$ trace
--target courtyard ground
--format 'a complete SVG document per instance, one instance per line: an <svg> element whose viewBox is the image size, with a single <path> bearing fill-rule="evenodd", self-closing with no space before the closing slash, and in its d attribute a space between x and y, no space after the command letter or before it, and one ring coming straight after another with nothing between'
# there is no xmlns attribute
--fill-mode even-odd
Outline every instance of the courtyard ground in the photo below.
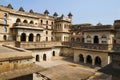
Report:
<svg viewBox="0 0 120 80"><path fill-rule="evenodd" d="M36 64L40 65L42 67L46 68L46 70L40 72L40 74L44 75L53 80L86 80L92 78L90 77L97 79L98 75L100 79L101 78L101 74L103 78L103 75L105 79L106 78L109 76L104 74L99 73L99 75L98 73L96 78L97 69L96 68L92 68L87 66L78 64L79 63L74 63L72 58L60 57L58 58L54 58L54 60L50 61L37 62Z"/></svg>

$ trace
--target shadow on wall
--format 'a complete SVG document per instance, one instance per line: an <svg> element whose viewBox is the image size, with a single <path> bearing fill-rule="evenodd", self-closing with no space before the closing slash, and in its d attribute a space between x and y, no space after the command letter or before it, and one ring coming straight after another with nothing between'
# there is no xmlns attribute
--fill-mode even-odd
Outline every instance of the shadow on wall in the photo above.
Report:
<svg viewBox="0 0 120 80"><path fill-rule="evenodd" d="M111 63L106 66L98 70L100 72L110 75L112 75L112 80L120 80L120 69L116 69L112 68L112 63Z"/></svg>
<svg viewBox="0 0 120 80"><path fill-rule="evenodd" d="M33 76L34 75L30 74L25 76L15 78L13 79L8 79L11 80L33 80Z"/></svg>

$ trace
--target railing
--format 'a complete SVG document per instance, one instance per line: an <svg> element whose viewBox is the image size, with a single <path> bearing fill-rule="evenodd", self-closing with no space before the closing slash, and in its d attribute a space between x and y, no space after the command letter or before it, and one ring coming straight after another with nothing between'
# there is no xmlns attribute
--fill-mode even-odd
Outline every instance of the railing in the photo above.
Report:
<svg viewBox="0 0 120 80"><path fill-rule="evenodd" d="M113 45L111 44L98 44L86 43L71 43L72 48L73 47L77 47L80 48L89 49L102 50L112 50L113 49Z"/></svg>
<svg viewBox="0 0 120 80"><path fill-rule="evenodd" d="M15 23L12 25L17 26L27 26L34 27L38 27L38 25L27 23Z"/></svg>
<svg viewBox="0 0 120 80"><path fill-rule="evenodd" d="M0 41L0 46L1 44L4 45L11 45L15 46L15 42L13 41Z"/></svg>
<svg viewBox="0 0 120 80"><path fill-rule="evenodd" d="M18 47L28 49L44 48L50 48L56 46L60 46L75 47L84 49L99 50L108 50L106 51L115 50L120 50L120 45L117 46L113 48L113 45L111 44L99 44L85 43L70 42L16 42L16 47Z"/></svg>
<svg viewBox="0 0 120 80"><path fill-rule="evenodd" d="M120 51L120 44L114 44L113 47L114 45L113 50L116 51Z"/></svg>
<svg viewBox="0 0 120 80"><path fill-rule="evenodd" d="M30 49L43 48L48 48L56 46L61 46L62 45L61 42L17 42L16 45L17 46L21 48Z"/></svg>

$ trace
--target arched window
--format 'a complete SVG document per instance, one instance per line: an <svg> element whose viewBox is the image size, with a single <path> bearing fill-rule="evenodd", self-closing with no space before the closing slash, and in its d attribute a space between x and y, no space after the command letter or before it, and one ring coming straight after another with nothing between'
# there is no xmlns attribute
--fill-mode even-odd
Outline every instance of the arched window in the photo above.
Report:
<svg viewBox="0 0 120 80"><path fill-rule="evenodd" d="M89 54L86 58L86 60L88 64L92 64L92 58Z"/></svg>
<svg viewBox="0 0 120 80"><path fill-rule="evenodd" d="M54 41L53 37L51 37L51 41Z"/></svg>
<svg viewBox="0 0 120 80"><path fill-rule="evenodd" d="M29 36L29 41L32 41L33 42L34 35L31 33Z"/></svg>
<svg viewBox="0 0 120 80"><path fill-rule="evenodd" d="M73 38L71 38L71 41L75 41L75 39Z"/></svg>
<svg viewBox="0 0 120 80"><path fill-rule="evenodd" d="M52 21L51 23L52 27L54 23Z"/></svg>
<svg viewBox="0 0 120 80"><path fill-rule="evenodd" d="M48 37L46 37L46 41L48 41Z"/></svg>
<svg viewBox="0 0 120 80"><path fill-rule="evenodd" d="M21 41L26 41L26 35L27 34L23 33L21 35Z"/></svg>
<svg viewBox="0 0 120 80"><path fill-rule="evenodd" d="M53 51L52 55L55 56L55 51Z"/></svg>
<svg viewBox="0 0 120 80"><path fill-rule="evenodd" d="M28 21L26 20L24 20L23 23L28 23Z"/></svg>
<svg viewBox="0 0 120 80"><path fill-rule="evenodd" d="M20 23L22 21L18 18L17 17L16 23Z"/></svg>
<svg viewBox="0 0 120 80"><path fill-rule="evenodd" d="M3 39L6 41L7 40L7 36L5 35L4 34Z"/></svg>
<svg viewBox="0 0 120 80"><path fill-rule="evenodd" d="M32 21L30 21L30 24L34 24L34 22Z"/></svg>
<svg viewBox="0 0 120 80"><path fill-rule="evenodd" d="M39 55L36 55L36 61L39 62Z"/></svg>
<svg viewBox="0 0 120 80"><path fill-rule="evenodd" d="M7 32L7 30L6 26L4 26L3 31L6 32Z"/></svg>
<svg viewBox="0 0 120 80"><path fill-rule="evenodd" d="M84 43L84 38L82 38L82 43Z"/></svg>
<svg viewBox="0 0 120 80"><path fill-rule="evenodd" d="M94 36L94 43L98 43L97 44L99 43L99 39L98 36Z"/></svg>
<svg viewBox="0 0 120 80"><path fill-rule="evenodd" d="M4 13L4 18L7 18L7 13Z"/></svg>
<svg viewBox="0 0 120 80"><path fill-rule="evenodd" d="M40 40L40 34L37 34L36 37L36 41L39 42Z"/></svg>
<svg viewBox="0 0 120 80"><path fill-rule="evenodd" d="M46 61L46 54L43 54L43 61Z"/></svg>
<svg viewBox="0 0 120 80"><path fill-rule="evenodd" d="M7 20L5 18L4 20L4 24L7 24Z"/></svg>
<svg viewBox="0 0 120 80"><path fill-rule="evenodd" d="M91 38L91 36L89 35L87 35L87 38Z"/></svg>
<svg viewBox="0 0 120 80"><path fill-rule="evenodd" d="M76 41L79 42L80 42L80 38L77 38Z"/></svg>
<svg viewBox="0 0 120 80"><path fill-rule="evenodd" d="M41 26L43 24L43 20L41 20Z"/></svg>
<svg viewBox="0 0 120 80"><path fill-rule="evenodd" d="M79 61L83 63L84 62L84 58L82 54L80 54L79 57Z"/></svg>
<svg viewBox="0 0 120 80"><path fill-rule="evenodd" d="M95 65L100 66L101 66L101 58L97 56L95 59Z"/></svg>
<svg viewBox="0 0 120 80"><path fill-rule="evenodd" d="M103 35L101 38L107 39L107 36Z"/></svg>
<svg viewBox="0 0 120 80"><path fill-rule="evenodd" d="M48 31L46 31L46 34L48 34Z"/></svg>
<svg viewBox="0 0 120 80"><path fill-rule="evenodd" d="M48 24L48 21L46 21L46 24Z"/></svg>

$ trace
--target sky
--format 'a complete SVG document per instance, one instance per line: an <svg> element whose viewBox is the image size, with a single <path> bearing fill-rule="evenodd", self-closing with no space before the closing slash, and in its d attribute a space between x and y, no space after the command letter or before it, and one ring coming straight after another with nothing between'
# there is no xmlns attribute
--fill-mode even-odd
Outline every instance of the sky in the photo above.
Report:
<svg viewBox="0 0 120 80"><path fill-rule="evenodd" d="M120 19L120 0L0 0L0 5L2 5L7 6L9 3L12 4L13 8L17 10L22 6L25 10L26 11L30 11L28 10L33 9L34 12L42 13L47 9L50 13L50 15L53 15L55 11L56 12L57 12L60 17L63 13L67 18L67 16L70 11L73 15L73 24L77 24L90 23L96 25L97 23L108 24L113 24L114 22L114 20L116 20Z"/></svg>

